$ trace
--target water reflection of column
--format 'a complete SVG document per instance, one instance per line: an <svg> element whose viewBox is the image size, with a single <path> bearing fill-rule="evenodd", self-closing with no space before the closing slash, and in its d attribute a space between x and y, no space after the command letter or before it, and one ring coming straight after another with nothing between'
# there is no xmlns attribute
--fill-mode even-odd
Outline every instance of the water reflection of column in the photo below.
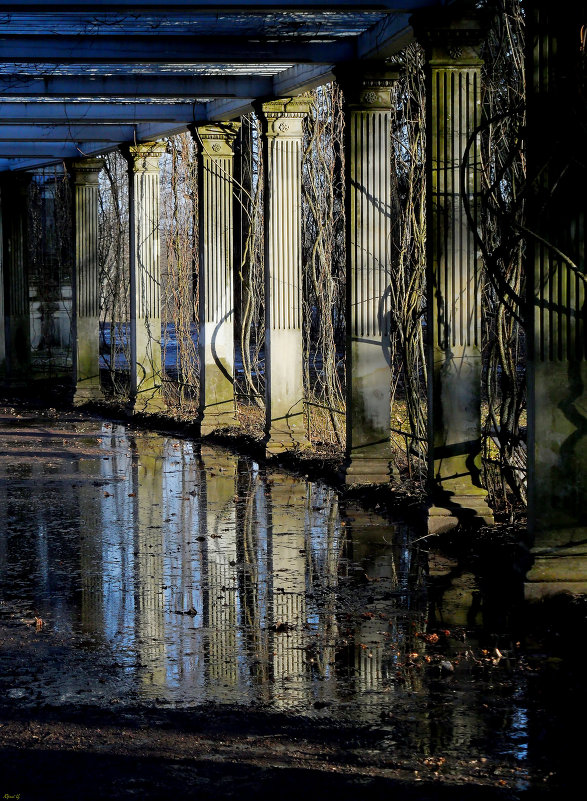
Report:
<svg viewBox="0 0 587 801"><path fill-rule="evenodd" d="M166 684L164 624L162 523L162 456L159 438L154 439L151 446L147 437L141 437L141 450L133 457L133 484L135 508L135 625L139 665L146 670L142 681L154 685ZM137 443L132 441L130 446L136 449Z"/></svg>
<svg viewBox="0 0 587 801"><path fill-rule="evenodd" d="M237 662L237 633L236 522L234 498L236 486L236 458L230 454L202 447L201 451L202 465L205 475L205 489L202 493L202 501L206 505L201 516L202 532L206 537L206 565L203 577L207 587L204 597L204 624L208 630L207 673L211 694L220 690L224 701L231 695L230 688L236 688L238 679Z"/></svg>
<svg viewBox="0 0 587 801"><path fill-rule="evenodd" d="M270 566L272 589L270 624L273 631L273 673L277 705L291 705L292 701L301 702L308 694L305 671L305 642L304 625L306 621L306 597L305 514L307 483L294 477L284 475L271 487L269 512Z"/></svg>
<svg viewBox="0 0 587 801"><path fill-rule="evenodd" d="M267 522L264 487L256 464L247 459L240 459L237 471L237 562L243 566L238 575L239 583L240 617L246 655L249 659L249 672L262 690L267 690L268 669L267 658L268 650L267 631L264 618L267 605Z"/></svg>
<svg viewBox="0 0 587 801"><path fill-rule="evenodd" d="M377 693L383 691L388 684L389 674L395 669L393 662L394 652L390 649L389 622L401 601L401 590L407 591L407 565L404 557L405 543L399 532L399 527L391 524L380 515L357 508L347 509L346 526L353 561L361 565L368 583L364 606L360 611L359 621L355 632L354 663L357 691L363 704L370 699L374 703L380 703ZM365 714L369 716L369 709L365 706Z"/></svg>
<svg viewBox="0 0 587 801"><path fill-rule="evenodd" d="M78 468L81 483L77 491L80 514L80 553L81 575L81 627L83 632L102 638L104 634L104 596L103 551L100 508L100 500L92 479L99 476L101 468L101 461L91 458L80 460Z"/></svg>

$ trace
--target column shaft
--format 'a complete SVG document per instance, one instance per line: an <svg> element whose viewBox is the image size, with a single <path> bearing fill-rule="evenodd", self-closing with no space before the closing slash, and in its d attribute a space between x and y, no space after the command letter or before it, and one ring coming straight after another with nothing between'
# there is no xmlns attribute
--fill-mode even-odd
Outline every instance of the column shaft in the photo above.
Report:
<svg viewBox="0 0 587 801"><path fill-rule="evenodd" d="M346 411L347 449L346 483L385 483L389 481L391 468L390 419L391 389L390 356L389 286L391 279L391 91L396 75L388 72L364 74L357 67L357 73L341 80L346 102L347 190L347 407Z"/></svg>
<svg viewBox="0 0 587 801"><path fill-rule="evenodd" d="M428 148L427 203L428 213L427 256L429 363L429 476L440 507L449 506L457 519L481 519L491 523L492 518L480 480L481 426L481 306L480 293L482 265L475 239L480 187L480 136L478 130L481 111L481 62L479 52L482 35L478 19L451 21L449 14L441 14L434 23L429 17L415 30L426 46L427 70L427 140Z"/></svg>
<svg viewBox="0 0 587 801"><path fill-rule="evenodd" d="M5 345L6 351L6 380L10 383L18 383L30 380L30 321L28 267L28 190L31 178L30 174L20 174L5 177L2 184L3 212L4 298Z"/></svg>
<svg viewBox="0 0 587 801"><path fill-rule="evenodd" d="M130 404L135 411L157 412L165 408L162 393L161 318L159 247L159 160L165 151L163 143L147 143L128 148L129 176L130 252L130 314L131 373Z"/></svg>
<svg viewBox="0 0 587 801"><path fill-rule="evenodd" d="M205 434L220 426L235 425L234 365L233 228L233 147L238 128L237 124L203 126L197 129L199 161L199 218L200 222L199 287L200 321L199 339L200 361L200 405L199 412L201 433Z"/></svg>
<svg viewBox="0 0 587 801"><path fill-rule="evenodd" d="M4 241L3 224L4 208L3 203L5 202L2 193L2 187L0 184L0 377L3 377L5 373L6 361L5 319L4 282Z"/></svg>
<svg viewBox="0 0 587 801"><path fill-rule="evenodd" d="M100 295L98 256L98 225L99 173L103 166L103 161L99 159L88 159L71 163L73 191L74 244L73 296L73 317L72 344L74 404L102 398L99 368L99 329Z"/></svg>
<svg viewBox="0 0 587 801"><path fill-rule="evenodd" d="M275 454L307 443L305 425L303 375L301 247L301 175L303 120L309 109L309 101L300 98L275 100L262 106L263 140L265 159L265 303L266 332L265 347L266 397L266 448L270 452Z"/></svg>
<svg viewBox="0 0 587 801"><path fill-rule="evenodd" d="M586 177L584 136L587 119L581 73L584 14L579 5L565 0L557 6L538 0L528 14L528 174L531 190L528 206L528 275L527 284L530 333L528 337L528 522L533 539L534 564L527 576L525 595L531 600L562 591L587 593L587 397L585 255Z"/></svg>

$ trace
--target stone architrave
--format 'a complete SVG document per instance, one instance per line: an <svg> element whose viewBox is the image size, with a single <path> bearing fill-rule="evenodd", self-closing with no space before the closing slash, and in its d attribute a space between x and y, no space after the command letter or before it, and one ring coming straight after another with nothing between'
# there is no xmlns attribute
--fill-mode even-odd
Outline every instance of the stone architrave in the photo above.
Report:
<svg viewBox="0 0 587 801"><path fill-rule="evenodd" d="M158 412L165 408L162 392L162 368L159 242L159 159L165 152L165 143L158 142L141 144L129 147L126 151L129 168L130 260L130 317L131 374L130 407L133 411Z"/></svg>
<svg viewBox="0 0 587 801"><path fill-rule="evenodd" d="M587 115L584 93L584 11L580 5L564 0L556 5L539 0L532 4L528 15L527 56L528 96L527 141L529 193L527 212L528 277L527 282L529 334L528 343L528 526L533 539L532 553L534 562L526 578L525 595L529 601L562 592L587 594L587 374L586 351L587 313L585 277L585 223L587 208L585 150Z"/></svg>
<svg viewBox="0 0 587 801"><path fill-rule="evenodd" d="M266 329L265 352L266 394L266 448L269 453L277 453L297 448L307 443L304 408L302 341L301 216L301 177L303 121L309 110L310 101L303 98L284 98L262 104L261 113L265 159L265 314Z"/></svg>
<svg viewBox="0 0 587 801"><path fill-rule="evenodd" d="M195 129L198 142L200 222L199 295L200 314L199 345L201 371L199 412L201 433L206 434L221 426L236 425L234 385L234 360L233 223L233 166L234 144L239 127L238 123L206 125Z"/></svg>
<svg viewBox="0 0 587 801"><path fill-rule="evenodd" d="M346 113L347 269L347 405L346 413L347 450L346 484L388 483L391 475L390 415L391 393L390 352L389 287L391 279L392 186L391 177L391 126L392 88L398 73L373 66L368 72L360 65L353 71L347 69L338 76L344 92Z"/></svg>
<svg viewBox="0 0 587 801"><path fill-rule="evenodd" d="M443 8L441 13L413 18L412 24L426 51L428 172L427 177L428 348L429 360L429 477L437 505L431 508L430 528L435 531L457 524L457 520L494 522L480 481L481 453L481 286L482 264L475 236L479 217L480 170L481 60L479 56L483 35L479 19L452 18Z"/></svg>
<svg viewBox="0 0 587 801"><path fill-rule="evenodd" d="M30 380L31 348L28 267L28 195L32 174L22 173L3 177L2 181L4 310L5 336L5 373L7 384L18 384Z"/></svg>
<svg viewBox="0 0 587 801"><path fill-rule="evenodd" d="M70 165L73 193L74 262L73 281L73 313L72 346L74 403L78 404L102 398L99 369L99 331L100 291L98 257L98 225L99 175L104 163L101 159L88 158L80 161L75 161Z"/></svg>

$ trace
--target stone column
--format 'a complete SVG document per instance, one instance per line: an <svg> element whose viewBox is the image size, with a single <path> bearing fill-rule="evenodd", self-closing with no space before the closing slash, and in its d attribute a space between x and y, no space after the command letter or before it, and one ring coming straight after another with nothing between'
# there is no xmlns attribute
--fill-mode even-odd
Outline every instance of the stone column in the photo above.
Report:
<svg viewBox="0 0 587 801"><path fill-rule="evenodd" d="M199 295L200 320L199 335L200 367L200 401L199 412L201 433L206 434L219 427L236 424L234 385L234 338L233 333L234 311L233 282L233 148L239 125L231 123L224 125L208 125L197 128L199 163L199 218L200 222Z"/></svg>
<svg viewBox="0 0 587 801"><path fill-rule="evenodd" d="M165 151L165 143L147 143L129 147L126 153L129 165L130 260L130 315L131 375L130 406L134 411L157 412L165 408L162 393L162 366L159 244L159 160Z"/></svg>
<svg viewBox="0 0 587 801"><path fill-rule="evenodd" d="M0 184L0 378L4 376L5 372L6 349L5 344L5 312L4 289L4 253L3 224L2 187Z"/></svg>
<svg viewBox="0 0 587 801"><path fill-rule="evenodd" d="M528 574L524 592L529 600L560 592L587 593L587 402L585 252L585 232L587 171L585 165L585 134L587 119L584 92L583 8L568 0L555 5L539 0L532 4L528 17L528 119L528 177L531 189L528 204L528 315L530 327L528 342L528 523L533 539L534 564Z"/></svg>
<svg viewBox="0 0 587 801"><path fill-rule="evenodd" d="M481 302L480 293L482 264L474 233L478 226L480 182L480 136L478 130L481 112L481 60L479 55L483 34L478 19L452 19L444 8L438 15L428 15L412 19L416 34L425 46L427 67L427 134L428 156L427 193L428 334L429 362L429 475L437 505L431 509L431 529L436 530L439 525L451 527L459 521L493 520L480 479L481 425L480 397L481 385Z"/></svg>
<svg viewBox="0 0 587 801"><path fill-rule="evenodd" d="M390 351L389 288L391 277L391 91L397 73L375 69L367 72L358 65L355 70L347 70L339 77L344 93L346 110L347 274L347 406L346 414L347 450L346 484L385 483L389 481L391 468L390 419L391 388Z"/></svg>
<svg viewBox="0 0 587 801"><path fill-rule="evenodd" d="M302 98L278 99L262 105L261 113L265 159L265 306L266 329L265 352L266 392L266 447L268 452L277 453L293 449L307 442L305 428L302 344L301 257L301 173L303 120L309 109L309 101Z"/></svg>
<svg viewBox="0 0 587 801"><path fill-rule="evenodd" d="M73 369L73 402L77 404L101 398L99 367L99 330L100 292L98 258L98 225L99 173L103 166L102 159L89 158L82 161L74 161L70 166L73 196L74 243L72 353Z"/></svg>
<svg viewBox="0 0 587 801"><path fill-rule="evenodd" d="M31 360L28 261L28 191L32 175L23 173L4 176L2 183L3 214L4 296L5 347L6 351L6 381L12 385L30 381L30 364Z"/></svg>

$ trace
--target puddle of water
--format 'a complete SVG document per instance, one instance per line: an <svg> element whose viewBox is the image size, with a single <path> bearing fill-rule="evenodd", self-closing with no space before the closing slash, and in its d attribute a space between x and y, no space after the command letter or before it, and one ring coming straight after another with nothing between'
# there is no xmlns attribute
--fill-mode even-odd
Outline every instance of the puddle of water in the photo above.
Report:
<svg viewBox="0 0 587 801"><path fill-rule="evenodd" d="M435 770L448 756L484 767L497 761L519 788L529 782L532 728L519 647L508 633L482 632L477 581L446 558L409 546L414 534L407 526L340 500L332 488L271 470L220 449L80 418L50 427L46 421L0 421L0 617L5 637L0 652L0 689L16 704L136 704L187 707L208 702L273 710L379 728L379 748L401 748L426 756Z"/></svg>

